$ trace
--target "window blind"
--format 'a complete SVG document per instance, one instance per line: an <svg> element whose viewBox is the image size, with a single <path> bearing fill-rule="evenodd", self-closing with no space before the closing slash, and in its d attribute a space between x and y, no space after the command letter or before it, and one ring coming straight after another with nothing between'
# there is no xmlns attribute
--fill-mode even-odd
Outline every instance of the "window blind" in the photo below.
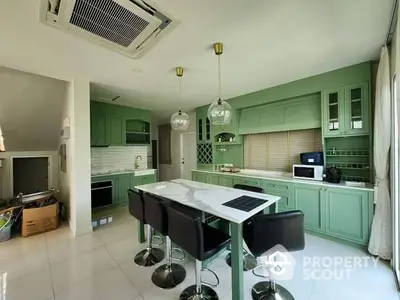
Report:
<svg viewBox="0 0 400 300"><path fill-rule="evenodd" d="M322 137L321 128L314 129L300 130L293 131L275 132L262 134L246 135L244 138L244 164L245 168L252 169L267 170L289 172L292 170L292 165L300 162L299 154L305 152L322 151Z"/></svg>

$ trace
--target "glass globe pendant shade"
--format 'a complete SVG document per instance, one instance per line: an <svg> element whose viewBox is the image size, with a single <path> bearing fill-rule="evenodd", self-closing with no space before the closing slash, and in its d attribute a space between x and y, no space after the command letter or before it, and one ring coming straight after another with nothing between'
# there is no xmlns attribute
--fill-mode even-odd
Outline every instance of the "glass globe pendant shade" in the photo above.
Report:
<svg viewBox="0 0 400 300"><path fill-rule="evenodd" d="M232 118L232 108L230 104L225 101L222 101L220 98L218 101L214 102L209 106L208 110L208 114L207 114L211 124L216 125L224 125L229 124Z"/></svg>
<svg viewBox="0 0 400 300"><path fill-rule="evenodd" d="M170 123L173 130L186 130L189 128L190 124L190 119L188 115L180 110L178 112L174 113L171 117Z"/></svg>

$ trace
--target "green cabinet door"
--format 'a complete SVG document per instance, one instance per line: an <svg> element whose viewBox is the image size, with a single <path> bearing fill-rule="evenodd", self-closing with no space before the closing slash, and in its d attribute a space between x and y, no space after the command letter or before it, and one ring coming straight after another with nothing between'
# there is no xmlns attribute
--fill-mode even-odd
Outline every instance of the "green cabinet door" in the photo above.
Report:
<svg viewBox="0 0 400 300"><path fill-rule="evenodd" d="M129 200L127 191L131 188L131 174L121 174L123 175L119 175L119 199L118 204L123 205L127 205Z"/></svg>
<svg viewBox="0 0 400 300"><path fill-rule="evenodd" d="M197 135L197 142L210 142L211 140L211 123L208 117L197 117L196 129Z"/></svg>
<svg viewBox="0 0 400 300"><path fill-rule="evenodd" d="M122 145L124 144L123 131L123 121L122 117L118 116L109 116L108 119L108 128L109 144L112 145Z"/></svg>
<svg viewBox="0 0 400 300"><path fill-rule="evenodd" d="M355 85L345 87L345 119L344 130L346 135L355 135L368 134L370 131L369 108L368 83L363 83Z"/></svg>
<svg viewBox="0 0 400 300"><path fill-rule="evenodd" d="M207 183L215 185L219 185L219 176L214 174L209 174L207 177Z"/></svg>
<svg viewBox="0 0 400 300"><path fill-rule="evenodd" d="M323 132L325 137L335 136L339 136L343 134L345 125L345 113L344 98L345 94L344 92L344 88L339 88L331 90L327 90L323 92L322 118L323 120Z"/></svg>
<svg viewBox="0 0 400 300"><path fill-rule="evenodd" d="M219 185L227 187L233 187L234 183L234 181L232 177L230 176L220 176L219 181Z"/></svg>
<svg viewBox="0 0 400 300"><path fill-rule="evenodd" d="M156 178L155 174L150 175L141 176L142 178L142 184L149 184L154 183L156 182Z"/></svg>
<svg viewBox="0 0 400 300"><path fill-rule="evenodd" d="M192 175L193 181L204 182L202 183L207 183L208 179L207 181L207 173L197 172L193 172Z"/></svg>
<svg viewBox="0 0 400 300"><path fill-rule="evenodd" d="M112 194L112 204L114 205L119 204L119 196L120 192L119 187L119 176L112 176L112 183L113 187Z"/></svg>
<svg viewBox="0 0 400 300"><path fill-rule="evenodd" d="M369 198L369 192L360 190L355 190L340 188L328 188L326 191L326 198L327 202L326 209L326 233L339 238L343 238L352 241L364 244L368 243L369 235L370 222L372 218L371 210L372 203Z"/></svg>
<svg viewBox="0 0 400 300"><path fill-rule="evenodd" d="M294 184L294 194L295 208L300 210L304 212L305 217L304 222L305 228L311 230L319 232L325 232L325 206L324 195L321 187L316 185L306 184Z"/></svg>
<svg viewBox="0 0 400 300"><path fill-rule="evenodd" d="M94 137L93 140L93 145L99 146L108 145L109 145L109 142L107 138L107 121L105 115L95 114L93 117L93 129L92 129Z"/></svg>

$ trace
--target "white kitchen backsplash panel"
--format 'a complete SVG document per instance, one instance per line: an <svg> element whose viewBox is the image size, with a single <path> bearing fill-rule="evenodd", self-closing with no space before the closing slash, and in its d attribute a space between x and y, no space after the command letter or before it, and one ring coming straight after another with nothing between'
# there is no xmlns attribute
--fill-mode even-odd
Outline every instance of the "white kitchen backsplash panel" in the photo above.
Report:
<svg viewBox="0 0 400 300"><path fill-rule="evenodd" d="M131 170L135 169L135 158L138 156L142 157L137 160L140 169L145 169L148 167L147 162L147 157L148 153L147 146L123 146L119 147L115 146L116 147L91 147L91 163L92 171L110 171Z"/></svg>

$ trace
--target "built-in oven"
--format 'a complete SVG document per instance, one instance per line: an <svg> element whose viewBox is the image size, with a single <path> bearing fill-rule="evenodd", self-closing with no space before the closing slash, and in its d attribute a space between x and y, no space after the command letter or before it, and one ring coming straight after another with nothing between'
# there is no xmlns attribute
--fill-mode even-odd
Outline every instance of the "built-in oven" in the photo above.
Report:
<svg viewBox="0 0 400 300"><path fill-rule="evenodd" d="M293 165L293 178L304 179L316 180L321 181L323 180L323 166L311 165Z"/></svg>
<svg viewBox="0 0 400 300"><path fill-rule="evenodd" d="M92 208L107 206L112 204L112 189L113 191L112 181L107 180L109 181L105 181L93 182L91 185L91 204Z"/></svg>

